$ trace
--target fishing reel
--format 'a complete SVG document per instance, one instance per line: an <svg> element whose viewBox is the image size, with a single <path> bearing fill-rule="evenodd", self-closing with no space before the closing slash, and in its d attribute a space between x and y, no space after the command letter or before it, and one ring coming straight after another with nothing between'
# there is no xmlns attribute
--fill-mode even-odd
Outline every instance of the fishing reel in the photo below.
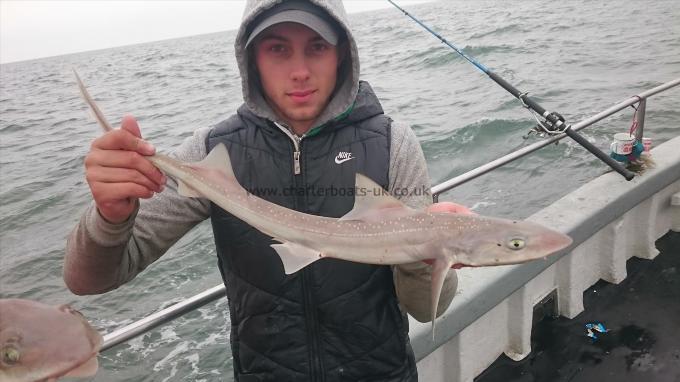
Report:
<svg viewBox="0 0 680 382"><path fill-rule="evenodd" d="M535 118L537 123L531 128L527 134L522 137L527 140L531 134L535 134L541 138L545 138L546 136L553 135L562 134L569 126L565 124L565 120L564 117L557 113L552 113L554 119L547 119L543 121L539 120L532 112ZM558 144L557 140L555 143ZM558 122L551 122L556 121Z"/></svg>
<svg viewBox="0 0 680 382"><path fill-rule="evenodd" d="M556 112L546 112L543 114L547 114L540 119L536 112L525 102L525 98L529 96L527 92L521 94L517 97L525 108L527 109L536 122L533 128L531 128L527 134L522 137L527 140L531 134L535 134L541 138L545 138L546 136L562 134L571 126L566 124L566 119L560 114Z"/></svg>

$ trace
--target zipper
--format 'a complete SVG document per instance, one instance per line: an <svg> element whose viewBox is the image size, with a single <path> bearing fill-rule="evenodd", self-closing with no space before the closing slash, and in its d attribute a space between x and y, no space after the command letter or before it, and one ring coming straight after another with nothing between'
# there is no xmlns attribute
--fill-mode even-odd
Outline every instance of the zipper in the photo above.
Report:
<svg viewBox="0 0 680 382"><path fill-rule="evenodd" d="M320 345L318 341L317 334L319 332L318 319L314 306L314 299L311 290L311 270L306 267L301 271L302 287L305 321L307 328L307 340L309 348L308 358L310 366L310 380L323 382L325 378L323 371L323 367L320 355ZM294 146L293 159L293 173L295 176L295 184L299 189L302 185L301 170L300 162L302 150L302 141L307 135L298 136L285 126L275 122L273 123L290 138ZM298 211L305 202L304 194L299 193L295 200L295 206Z"/></svg>
<svg viewBox="0 0 680 382"><path fill-rule="evenodd" d="M302 271L302 289L304 297L304 310L307 328L308 356L310 367L310 381L317 382L324 381L323 367L321 361L317 336L318 331L316 314L314 307L313 297L311 291L311 270L304 268Z"/></svg>
<svg viewBox="0 0 680 382"><path fill-rule="evenodd" d="M297 141L297 147L295 148L295 152L293 152L293 174L298 175L300 175L300 142L301 138L299 138L296 134L295 139L296 143Z"/></svg>
<svg viewBox="0 0 680 382"><path fill-rule="evenodd" d="M298 176L301 172L300 160L301 154L301 143L302 139L307 135L305 134L299 136L291 132L287 127L276 122L273 123L288 136L292 141L294 146L293 161L293 174Z"/></svg>

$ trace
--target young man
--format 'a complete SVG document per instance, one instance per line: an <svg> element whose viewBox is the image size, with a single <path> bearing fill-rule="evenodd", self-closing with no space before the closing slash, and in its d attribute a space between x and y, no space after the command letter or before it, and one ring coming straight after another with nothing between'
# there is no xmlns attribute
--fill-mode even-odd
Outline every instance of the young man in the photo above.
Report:
<svg viewBox="0 0 680 382"><path fill-rule="evenodd" d="M220 270L227 289L231 320L231 341L236 381L356 381L360 380L417 381L416 367L408 336L408 322L402 307L420 321L430 321L430 268L423 262L392 267L361 264L332 259L321 260L294 274L286 276L278 256L270 246L273 240L206 200L179 197L174 180L168 179L143 157L155 151L142 137L134 117L124 117L121 128L95 140L84 164L94 201L68 240L64 277L69 288L76 294L104 293L129 281L159 257L192 227L209 217L212 221ZM236 114L211 129L197 131L175 151L174 156L185 161L199 161L218 143L226 144L237 179L248 190L275 190L259 196L285 207L321 216L340 217L352 209L354 188L355 173L363 173L412 207L464 212L464 208L443 204L428 207L432 197L417 191L430 189L423 153L412 130L387 118L368 83L359 81L359 56L341 1L262 1L249 1L235 43L245 102ZM449 305L457 285L453 270L446 280L439 308L440 312Z"/></svg>

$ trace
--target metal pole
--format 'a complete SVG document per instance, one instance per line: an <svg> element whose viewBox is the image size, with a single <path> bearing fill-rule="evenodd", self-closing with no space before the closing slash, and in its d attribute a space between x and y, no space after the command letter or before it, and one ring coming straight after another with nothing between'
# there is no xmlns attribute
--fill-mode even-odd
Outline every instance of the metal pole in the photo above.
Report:
<svg viewBox="0 0 680 382"><path fill-rule="evenodd" d="M150 315L138 321L115 330L103 336L104 340L101 350L102 352L114 346L144 333L152 329L176 318L188 312L195 310L208 303L226 295L226 290L224 285L220 284L185 300L160 311Z"/></svg>

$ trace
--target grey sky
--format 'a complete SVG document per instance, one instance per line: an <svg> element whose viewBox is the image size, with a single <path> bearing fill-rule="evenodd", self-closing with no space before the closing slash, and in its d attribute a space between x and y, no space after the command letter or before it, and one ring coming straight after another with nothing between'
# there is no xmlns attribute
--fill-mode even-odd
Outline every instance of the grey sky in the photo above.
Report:
<svg viewBox="0 0 680 382"><path fill-rule="evenodd" d="M169 1L152 0L148 1L129 0L125 1L105 0L94 1L76 0L0 0L0 62L3 63L138 43L228 30L237 28L242 14L245 1L230 0L192 1L177 0ZM392 7L386 0L343 0L349 13ZM407 5L423 1L402 1L398 4Z"/></svg>

